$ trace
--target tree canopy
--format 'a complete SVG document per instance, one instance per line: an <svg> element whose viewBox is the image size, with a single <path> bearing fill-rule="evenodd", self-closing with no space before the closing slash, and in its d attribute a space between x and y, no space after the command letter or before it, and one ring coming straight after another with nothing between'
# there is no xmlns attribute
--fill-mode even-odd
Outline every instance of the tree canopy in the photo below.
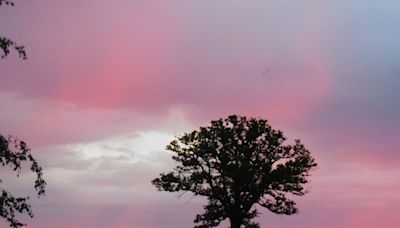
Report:
<svg viewBox="0 0 400 228"><path fill-rule="evenodd" d="M250 221L258 215L258 208L266 208L274 213L290 215L297 212L296 203L288 197L294 195L301 196L306 193L304 186L308 181L309 172L317 165L310 153L298 139L291 145L287 144L282 131L272 129L266 120L233 115L226 118L213 121L209 125L178 137L167 145L167 149L174 153L173 158L178 164L171 172L162 174L151 182L161 191L178 192L191 192L195 195L207 197L209 203L204 206L205 212L195 217L196 227L213 227L218 226L220 222L228 218L231 224L231 228L250 227L260 227L257 223Z"/></svg>

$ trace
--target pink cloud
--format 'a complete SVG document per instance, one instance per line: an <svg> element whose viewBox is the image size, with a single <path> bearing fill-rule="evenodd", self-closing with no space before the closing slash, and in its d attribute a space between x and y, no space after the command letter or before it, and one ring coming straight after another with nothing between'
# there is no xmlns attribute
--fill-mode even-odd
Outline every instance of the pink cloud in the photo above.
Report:
<svg viewBox="0 0 400 228"><path fill-rule="evenodd" d="M299 33L293 34L299 37L292 46L293 50L288 62L287 56L281 57L267 51L275 45L251 37L268 36L260 33L254 28L240 31L241 22L225 27L221 27L237 16L235 7L226 13L226 18L216 19L217 26L209 28L214 34L209 34L207 20L200 20L200 15L196 8L186 7L176 8L169 4L129 4L125 7L99 4L91 10L95 16L87 17L88 4L79 3L76 10L62 3L63 10L56 14L51 10L46 10L41 17L34 16L31 23L35 26L42 25L39 30L48 34L43 39L31 39L26 45L32 47L32 58L26 63L13 62L1 63L8 77L0 87L5 90L31 97L50 99L56 102L72 103L85 108L129 109L141 112L160 112L175 106L188 106L194 108L196 113L202 113L202 120L233 113L237 113L261 116L288 121L299 119L317 107L329 93L331 81L329 61L321 51L324 40L323 33L317 33L314 41L310 43L307 37ZM310 31L326 30L323 24L314 24ZM300 26L305 27L307 22L315 19L316 15L306 17ZM267 75L261 75L266 68L272 69ZM50 3L49 7L61 8L61 5ZM30 83L20 83L26 79L29 74ZM278 50L284 50L288 47L277 45ZM222 9L218 8L212 14L216 14ZM76 35L79 31L83 32L82 36ZM252 13L247 11L243 18ZM249 40L257 43L249 45ZM94 18L107 18L99 21ZM28 32L27 37L34 35Z"/></svg>

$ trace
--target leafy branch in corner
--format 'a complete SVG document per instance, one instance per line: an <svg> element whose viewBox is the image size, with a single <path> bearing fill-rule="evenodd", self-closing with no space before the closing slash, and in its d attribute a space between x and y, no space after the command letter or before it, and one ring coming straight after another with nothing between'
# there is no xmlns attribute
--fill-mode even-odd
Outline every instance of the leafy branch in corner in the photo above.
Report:
<svg viewBox="0 0 400 228"><path fill-rule="evenodd" d="M30 170L37 176L34 184L38 197L39 197L45 194L45 189L46 183L43 177L43 172L41 167L30 153L30 149L27 147L26 143L10 136L6 138L0 134L0 165L4 167L9 166L13 171L17 172L17 176L19 176L21 172L23 163L27 161L30 165ZM30 206L27 202L30 197L14 197L11 193L0 187L0 217L4 218L11 228L18 228L24 225L16 217L16 213L27 213L31 217L33 217L33 213ZM2 180L0 180L0 184L2 184Z"/></svg>
<svg viewBox="0 0 400 228"><path fill-rule="evenodd" d="M10 50L13 49L18 53L19 57L25 60L27 59L26 50L25 52L25 47L21 45L19 45L14 41L6 37L4 37L0 36L0 48L2 52L1 57L1 58L5 58L10 54ZM0 0L0 6L4 4L7 5L14 6L14 4L12 1L6 0Z"/></svg>

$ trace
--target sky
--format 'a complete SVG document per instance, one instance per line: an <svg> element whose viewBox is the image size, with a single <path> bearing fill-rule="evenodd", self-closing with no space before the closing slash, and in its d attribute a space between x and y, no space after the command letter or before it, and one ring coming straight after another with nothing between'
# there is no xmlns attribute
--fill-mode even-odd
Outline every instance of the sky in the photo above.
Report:
<svg viewBox="0 0 400 228"><path fill-rule="evenodd" d="M75 227L121 228L192 227L195 215L203 210L204 199L176 193L158 192L149 182L161 173L169 171L175 164L165 147L174 137L206 125L212 120L234 114L267 119L273 128L282 130L291 142L300 138L318 162L307 185L308 195L295 198L300 213L290 216L275 215L264 209L257 220L262 227L279 228L327 227L338 228L359 227L368 228L381 227L394 228L400 226L400 194L400 155L399 151L400 107L400 48L399 42L400 3L394 0L378 1L345 0L319 1L310 0L250 1L228 0L113 1L99 0L77 1L45 0L27 1L15 0L15 7L0 6L0 35L8 37L27 48L28 60L24 61L14 53L0 61L0 134L13 135L27 142L38 161L43 167L47 183L46 196L38 199L34 196L32 175L25 171L19 178L4 168L0 172L7 189L22 196L30 195L35 218L20 217L30 228Z"/></svg>

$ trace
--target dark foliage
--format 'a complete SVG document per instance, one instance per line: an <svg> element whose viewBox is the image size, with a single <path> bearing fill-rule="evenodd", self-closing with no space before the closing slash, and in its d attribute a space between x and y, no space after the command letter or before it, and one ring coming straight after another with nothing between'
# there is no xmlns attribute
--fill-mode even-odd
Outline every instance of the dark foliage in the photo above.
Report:
<svg viewBox="0 0 400 228"><path fill-rule="evenodd" d="M38 196L44 195L46 183L43 177L42 167L39 166L37 162L30 153L30 151L25 142L19 140L11 137L6 138L0 134L0 165L10 167L13 171L17 172L17 176L19 176L24 162L28 162L30 165L30 170L37 175L34 184L34 186L37 192ZM27 213L30 217L34 217L30 206L27 202L30 197L15 197L9 192L8 192L0 185L0 217L5 219L10 226L10 227L17 228L25 225L16 218L16 213ZM0 182L2 185L2 179Z"/></svg>
<svg viewBox="0 0 400 228"><path fill-rule="evenodd" d="M25 47L21 45L19 45L15 42L10 39L9 38L0 36L0 49L2 52L2 54L0 54L1 58L5 58L10 54L10 50L13 49L18 53L19 57L25 60L27 57L25 49ZM12 1L6 0L0 0L0 6L4 4L7 5L14 6L14 4Z"/></svg>
<svg viewBox="0 0 400 228"><path fill-rule="evenodd" d="M191 192L195 195L206 196L209 202L204 206L205 212L195 218L196 227L216 227L224 220L228 218L231 223L231 228L248 227L260 227L257 223L250 221L258 215L256 205L266 208L274 213L290 215L298 212L294 202L287 196L294 195L301 196L306 193L304 186L308 181L309 171L317 165L310 153L298 139L293 145L284 144L286 139L281 131L272 129L266 120L242 117L233 115L225 119L213 120L210 126L202 127L198 130L183 135L170 143L166 148L174 153L173 158L178 164L172 172L162 174L151 182L160 190L174 192L178 191L185 192Z"/></svg>
<svg viewBox="0 0 400 228"><path fill-rule="evenodd" d="M14 5L14 3L12 1L6 0L0 0L0 6L4 4L7 5L15 6Z"/></svg>
<svg viewBox="0 0 400 228"><path fill-rule="evenodd" d="M34 184L34 188L36 189L38 197L39 197L45 194L45 189L46 183L43 177L42 167L37 162L31 154L30 151L25 142L19 140L10 136L7 138L0 134L0 165L4 167L7 166L17 173L18 177L23 167L23 163L29 163L31 172L37 175ZM33 213L31 207L28 203L29 197L16 197L12 194L4 189L2 180L0 178L0 218L4 218L11 228L18 228L26 225L22 223L16 218L17 213L21 214L25 213L31 217L33 217ZM0 37L0 49L2 52L1 57L6 58L10 52L10 49L15 49L21 58L25 60L27 57L24 47L18 45L13 41L5 37ZM0 6L4 4L7 5L14 6L14 2L7 0L0 0Z"/></svg>

